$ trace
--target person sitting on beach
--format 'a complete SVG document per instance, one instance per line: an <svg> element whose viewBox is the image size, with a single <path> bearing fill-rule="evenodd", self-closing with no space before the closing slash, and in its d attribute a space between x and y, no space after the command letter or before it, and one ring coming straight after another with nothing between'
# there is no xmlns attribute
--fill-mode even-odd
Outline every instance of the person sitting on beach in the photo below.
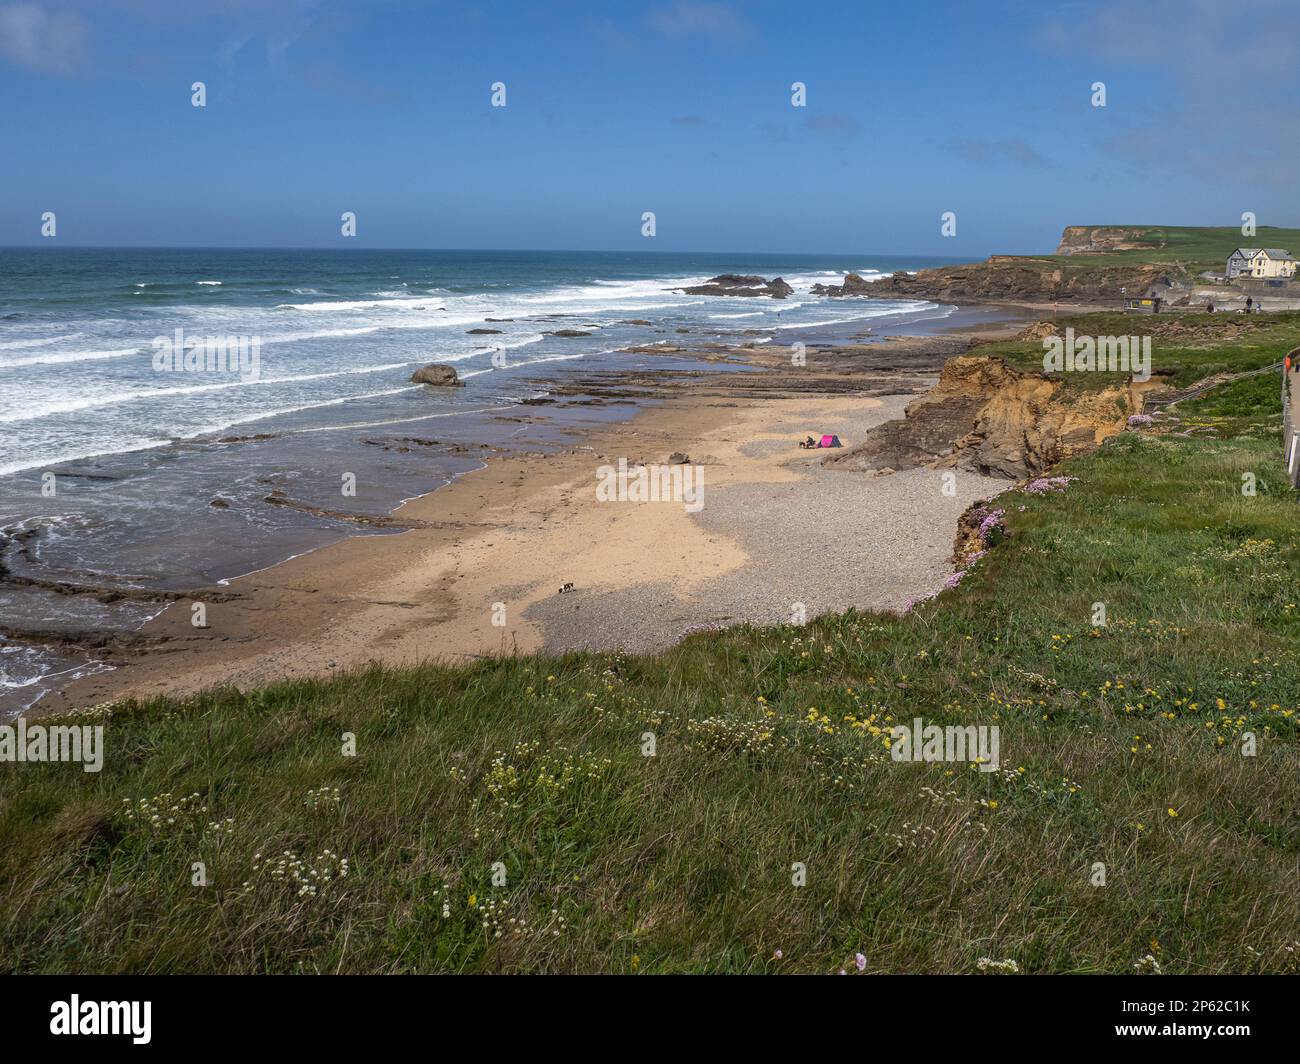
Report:
<svg viewBox="0 0 1300 1064"><path fill-rule="evenodd" d="M812 436L808 436L805 441L801 442L799 446L804 449L811 449L816 447L817 443Z"/></svg>

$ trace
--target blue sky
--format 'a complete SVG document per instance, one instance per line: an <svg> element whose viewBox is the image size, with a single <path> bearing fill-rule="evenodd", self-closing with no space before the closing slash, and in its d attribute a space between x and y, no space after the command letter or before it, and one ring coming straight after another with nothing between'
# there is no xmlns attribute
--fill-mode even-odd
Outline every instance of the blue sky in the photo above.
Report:
<svg viewBox="0 0 1300 1064"><path fill-rule="evenodd" d="M1262 224L1298 225L1300 26L1292 0L1150 0L1146 3L939 2L838 4L685 0L610 3L376 0L0 0L0 244L38 244L41 212L56 211L60 244L441 247L908 253L963 256L1051 249L1065 224L1138 223L1233 225L1250 209ZM358 214L356 241L339 236L341 211ZM942 212L957 213L957 237L940 236ZM190 106L192 82L206 82L207 107ZM507 107L490 107L490 85L505 82ZM641 213L657 215L655 240L640 236ZM791 107L791 84L807 84L807 108ZM1091 106L1093 82L1106 83L1107 107Z"/></svg>

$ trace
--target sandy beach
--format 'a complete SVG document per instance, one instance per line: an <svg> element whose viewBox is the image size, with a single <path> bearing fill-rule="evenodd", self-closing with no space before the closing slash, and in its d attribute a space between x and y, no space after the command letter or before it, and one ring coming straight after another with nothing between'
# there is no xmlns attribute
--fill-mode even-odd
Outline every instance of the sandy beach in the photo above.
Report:
<svg viewBox="0 0 1300 1064"><path fill-rule="evenodd" d="M799 449L806 435L836 434L849 447L874 425L901 417L908 401L932 384L943 361L971 337L967 326L964 338L923 337L809 350L807 366L790 368L783 352L748 349L728 355L765 368L763 373L644 374L576 382L567 391L657 398L629 421L592 430L581 445L557 453L495 458L441 489L402 505L392 516L411 529L399 535L353 537L173 604L106 660L114 668L79 680L40 703L44 713L130 696L191 693L214 685L256 686L282 678L319 676L376 661L402 665L431 659L466 660L487 655L584 649L650 651L669 646L691 629L740 623L775 624L847 608L895 610L940 587L950 572L955 522L969 505L1002 489L1007 481L957 471L955 494L943 494L940 473L923 468L881 476L823 467L826 451ZM604 466L665 464L673 452L685 453L703 482L702 504L597 500L598 471ZM191 601L205 600L207 628L191 625Z"/></svg>

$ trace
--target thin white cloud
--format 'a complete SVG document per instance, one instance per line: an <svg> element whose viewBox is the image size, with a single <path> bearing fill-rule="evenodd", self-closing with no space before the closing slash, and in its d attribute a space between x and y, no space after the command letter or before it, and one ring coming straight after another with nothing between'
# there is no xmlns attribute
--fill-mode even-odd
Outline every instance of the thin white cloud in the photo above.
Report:
<svg viewBox="0 0 1300 1064"><path fill-rule="evenodd" d="M721 4L704 0L677 0L672 5L655 9L648 16L648 23L653 30L665 36L677 38L701 37L728 44L742 43L756 38L757 32L751 23L742 16Z"/></svg>
<svg viewBox="0 0 1300 1064"><path fill-rule="evenodd" d="M1025 166L1041 167L1047 165L1047 161L1032 145L1021 139L1015 138L995 141L959 138L952 141L947 145L949 149L972 162L983 163L1005 160Z"/></svg>
<svg viewBox="0 0 1300 1064"><path fill-rule="evenodd" d="M87 36L86 26L77 15L61 12L50 12L35 3L18 3L0 6L0 53L15 63L31 69L64 74L76 73L85 60Z"/></svg>

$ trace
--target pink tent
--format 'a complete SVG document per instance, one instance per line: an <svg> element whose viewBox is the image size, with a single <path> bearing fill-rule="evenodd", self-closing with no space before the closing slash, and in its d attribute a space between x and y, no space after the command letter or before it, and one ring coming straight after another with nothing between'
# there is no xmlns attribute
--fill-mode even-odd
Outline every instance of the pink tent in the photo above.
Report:
<svg viewBox="0 0 1300 1064"><path fill-rule="evenodd" d="M821 448L830 448L842 446L838 436L833 435L823 435L818 446Z"/></svg>

